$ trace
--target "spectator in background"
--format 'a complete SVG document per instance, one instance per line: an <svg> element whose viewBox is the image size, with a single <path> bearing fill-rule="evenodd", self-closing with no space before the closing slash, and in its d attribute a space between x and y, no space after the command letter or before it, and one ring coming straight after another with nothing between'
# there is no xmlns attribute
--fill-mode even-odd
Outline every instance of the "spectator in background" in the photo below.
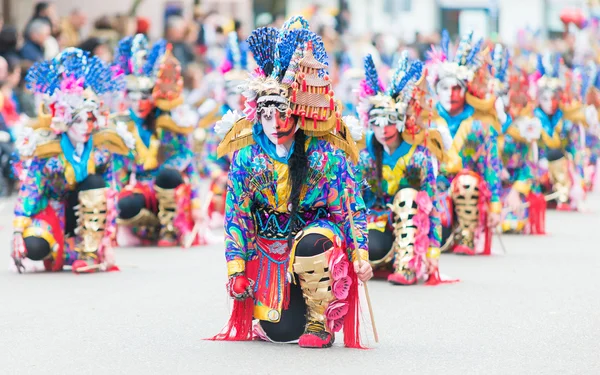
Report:
<svg viewBox="0 0 600 375"><path fill-rule="evenodd" d="M2 57L0 57L0 196L7 196L11 194L14 187L14 182L11 178L11 156L14 149L13 142L14 140L10 129L5 120L3 111L4 103L6 99L3 94L3 88L7 83L10 69L6 60Z"/></svg>
<svg viewBox="0 0 600 375"><path fill-rule="evenodd" d="M45 40L43 45L44 55L46 59L52 58L59 53L60 49L57 39L60 37L60 29L59 20L55 4L52 2L38 2L35 7L33 15L25 29L24 36L26 40L30 39L31 27L35 22L41 21L50 26L50 35Z"/></svg>
<svg viewBox="0 0 600 375"><path fill-rule="evenodd" d="M15 95L16 101L21 114L23 114L30 118L34 118L37 117L37 108L35 98L32 92L26 88L26 83L25 78L29 69L33 65L29 62L21 62L21 75L19 83L13 91Z"/></svg>
<svg viewBox="0 0 600 375"><path fill-rule="evenodd" d="M136 22L136 34L144 34L148 39L149 37L149 33L151 26L150 21L148 18L144 17L137 17Z"/></svg>
<svg viewBox="0 0 600 375"><path fill-rule="evenodd" d="M186 43L186 39L187 27L186 22L181 16L170 16L167 20L165 38L172 46L172 53L179 61L181 65L182 71L185 71L187 65L195 61L195 55L190 45Z"/></svg>
<svg viewBox="0 0 600 375"><path fill-rule="evenodd" d="M0 56L1 56L7 59L12 58L21 58L17 47L19 39L19 36L17 30L14 26L6 25L0 32Z"/></svg>
<svg viewBox="0 0 600 375"><path fill-rule="evenodd" d="M35 19L28 25L28 32L23 46L20 51L21 58L33 62L43 61L45 58L45 45L48 39L51 38L51 27L47 22L42 19Z"/></svg>
<svg viewBox="0 0 600 375"><path fill-rule="evenodd" d="M61 36L63 47L73 47L77 46L80 42L80 34L82 29L87 22L87 16L79 9L75 9L71 11L69 16L64 19L61 24Z"/></svg>
<svg viewBox="0 0 600 375"><path fill-rule="evenodd" d="M95 38L106 41L111 51L116 47L120 38L119 32L115 29L114 25L114 21L109 16L105 15L96 20L94 23L94 27L88 36L91 38Z"/></svg>
<svg viewBox="0 0 600 375"><path fill-rule="evenodd" d="M0 110L7 126L12 133L12 129L20 125L20 115L17 101L13 90L18 86L21 79L21 68L19 58L14 58L5 59L7 67L7 71L6 78L0 82L0 90L3 100Z"/></svg>
<svg viewBox="0 0 600 375"><path fill-rule="evenodd" d="M112 60L112 51L109 45L105 40L96 37L92 37L87 39L77 46L78 48L89 52L92 56L96 56L105 62L109 64Z"/></svg>

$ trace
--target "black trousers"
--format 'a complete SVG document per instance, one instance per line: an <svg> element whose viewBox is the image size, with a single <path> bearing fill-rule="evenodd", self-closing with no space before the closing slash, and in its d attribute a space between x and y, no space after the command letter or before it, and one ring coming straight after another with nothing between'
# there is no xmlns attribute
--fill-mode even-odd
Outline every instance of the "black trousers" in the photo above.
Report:
<svg viewBox="0 0 600 375"><path fill-rule="evenodd" d="M117 206L119 212L118 214L120 219L130 219L138 215L143 208L151 209L147 207L145 197L141 194L136 193L119 199ZM165 189L172 189L176 188L183 183L183 177L180 172L174 169L164 168L158 174L155 181L156 186Z"/></svg>
<svg viewBox="0 0 600 375"><path fill-rule="evenodd" d="M280 321L276 323L265 321L261 321L261 327L270 339L277 342L287 342L297 340L303 334L306 323L306 304L303 297L301 288L299 284L290 284L290 299L288 309L282 311ZM302 257L309 257L318 255L323 253L332 247L333 243L326 237L320 234L308 234L300 239L296 247L295 256Z"/></svg>

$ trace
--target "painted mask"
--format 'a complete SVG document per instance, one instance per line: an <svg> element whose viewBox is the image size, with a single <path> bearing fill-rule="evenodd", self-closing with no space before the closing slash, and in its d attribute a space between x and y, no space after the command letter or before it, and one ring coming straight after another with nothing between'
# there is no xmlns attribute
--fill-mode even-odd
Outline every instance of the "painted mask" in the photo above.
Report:
<svg viewBox="0 0 600 375"><path fill-rule="evenodd" d="M464 108L465 102L466 89L456 78L444 78L437 83L436 87L436 91L439 101L444 109L452 115L458 114Z"/></svg>
<svg viewBox="0 0 600 375"><path fill-rule="evenodd" d="M88 141L93 130L95 121L96 120L93 112L82 112L74 117L74 121L69 127L67 131L67 135L73 144L84 143Z"/></svg>
<svg viewBox="0 0 600 375"><path fill-rule="evenodd" d="M152 96L149 91L130 91L127 95L130 102L131 107L136 115L138 117L143 119L147 117L154 108L154 104Z"/></svg>
<svg viewBox="0 0 600 375"><path fill-rule="evenodd" d="M287 111L289 107L289 102L284 97L273 95L259 98L257 102L257 112L264 131L268 138L273 144L278 145L285 144L293 138L296 130L295 121L287 121Z"/></svg>
<svg viewBox="0 0 600 375"><path fill-rule="evenodd" d="M555 114L558 109L559 101L559 95L557 91L547 89L540 92L539 97L539 101L540 107L547 115L551 116Z"/></svg>

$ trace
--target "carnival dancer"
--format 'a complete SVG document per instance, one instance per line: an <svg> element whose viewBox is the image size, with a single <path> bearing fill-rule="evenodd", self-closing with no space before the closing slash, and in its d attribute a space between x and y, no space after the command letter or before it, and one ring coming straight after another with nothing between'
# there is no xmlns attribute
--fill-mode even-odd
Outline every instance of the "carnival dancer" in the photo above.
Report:
<svg viewBox="0 0 600 375"><path fill-rule="evenodd" d="M538 164L538 142L541 136L541 122L533 114L534 106L528 94L529 87L527 74L515 69L510 73L506 73L511 86L508 93L509 101L509 113L514 120L504 136L498 142L503 164L502 179L502 200L503 206L501 227L503 232L534 234L545 234L546 198L541 194L540 175Z"/></svg>
<svg viewBox="0 0 600 375"><path fill-rule="evenodd" d="M586 128L596 127L598 122L598 113L594 106L590 105L585 106L579 101L567 94L563 82L560 78L561 70L561 59L559 54L553 54L539 55L537 69L530 79L537 99L534 115L541 121L542 127L541 141L539 143L539 157L541 170L546 170L547 190L551 190L557 194L557 210L569 210L576 209L581 202L582 196L581 187L573 183L578 180L574 162L575 146L571 137L569 136L574 124L579 124Z"/></svg>
<svg viewBox="0 0 600 375"><path fill-rule="evenodd" d="M214 128L215 122L209 124L206 116L200 124L207 124L206 140L201 155L201 173L211 181L210 189L212 198L208 213L214 222L221 226L225 207L225 193L230 161L229 156L217 157L217 148L221 139L215 132ZM241 115L244 107L244 98L241 94L239 86L249 78L248 67L248 47L246 42L238 43L237 32L231 32L229 36L226 57L220 69L223 76L223 102L219 111L220 116L231 116L226 114L231 111Z"/></svg>
<svg viewBox="0 0 600 375"><path fill-rule="evenodd" d="M203 242L202 236L195 236L194 225L202 221L205 215L200 198L200 180L194 160L189 134L194 131L198 119L195 111L183 104L180 66L164 40L160 40L150 50L145 36L139 34L120 41L115 62L126 75L126 92L129 108L127 112L115 116L115 122L126 125L135 138L135 159L123 159L119 178L124 187L119 196L119 233L118 244L132 246L152 243L158 240L158 246L172 246Z"/></svg>
<svg viewBox="0 0 600 375"><path fill-rule="evenodd" d="M471 83L477 72L483 66L482 41L474 42L471 35L462 38L453 56L449 55L449 41L446 32L440 50L434 49L430 56L429 80L437 97L437 101L432 118L432 126L446 135L444 145L447 150L448 160L440 165L440 174L438 178L438 186L441 191L448 191L449 200L439 193L442 223L446 230L446 235L453 245L452 249L456 253L472 255L491 253L491 229L499 224L502 205L500 201L500 181L501 163L498 155L496 136L498 132L491 129L497 118L491 116L489 110L480 111L467 100L468 93L472 92ZM457 228L452 227L454 215Z"/></svg>
<svg viewBox="0 0 600 375"><path fill-rule="evenodd" d="M214 338L218 340L247 340L252 338L252 319L258 319L254 332L255 337L272 342L297 342L301 347L318 348L330 347L334 340L334 333L343 328L345 346L358 347L358 283L369 279L373 275L368 260L365 207L357 186L351 163L357 163L358 152L349 131L341 117L340 103L336 103L326 71L326 54L320 37L308 30L308 24L302 17L293 17L279 30L270 27L255 30L247 40L261 73L249 81L245 90L246 102L245 116L233 124L220 121L218 131L227 133L219 147L219 156L233 152L228 184L225 229L225 251L229 278L228 291L235 300L230 321L225 330ZM302 28L289 28L298 21ZM355 226L349 224L352 216Z"/></svg>
<svg viewBox="0 0 600 375"><path fill-rule="evenodd" d="M600 127L597 126L586 129L585 139L586 157L584 168L584 178L586 191L590 192L594 190L597 177L598 164L600 155ZM596 109L600 107L600 74L598 71L598 67L590 61L591 69L588 75L587 90L583 88L584 96L588 105L593 105Z"/></svg>
<svg viewBox="0 0 600 375"><path fill-rule="evenodd" d="M429 139L421 138L419 142L409 143L403 137L404 132L415 131L414 127L427 128L421 113L421 104L426 93L418 87L425 82L422 62L409 62L408 54L404 53L386 92L380 82L371 55L365 58L366 79L362 84L362 102L359 108L361 121L367 123L366 149L361 151L359 164L360 178L366 180L368 186L362 194L369 210L368 219L368 237L370 262L374 268L384 271L389 282L398 285L415 285L419 278L431 277L430 283L438 280L438 261L440 253L441 225L437 209L433 208L436 186L431 149L443 160L443 154L441 137L435 129L430 130Z"/></svg>
<svg viewBox="0 0 600 375"><path fill-rule="evenodd" d="M124 80L98 59L79 49L69 48L52 60L35 64L29 71L26 79L30 89L44 97L37 126L26 128L18 143L21 170L17 165L21 186L15 208L14 231L12 256L19 272L40 270L61 271L64 266L71 266L73 272L79 273L103 270L116 270L112 241L115 233L117 183L114 178L111 154L128 154L133 147L133 138L126 128L109 125L97 96L122 89Z"/></svg>

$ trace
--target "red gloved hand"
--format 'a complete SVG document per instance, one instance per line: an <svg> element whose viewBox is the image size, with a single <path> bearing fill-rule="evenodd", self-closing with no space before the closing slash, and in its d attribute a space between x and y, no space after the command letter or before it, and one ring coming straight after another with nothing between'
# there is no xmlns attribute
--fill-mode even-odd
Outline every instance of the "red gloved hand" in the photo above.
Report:
<svg viewBox="0 0 600 375"><path fill-rule="evenodd" d="M244 274L235 274L230 276L228 284L228 289L230 296L238 300L243 300L247 298L252 296L252 289L254 284L252 280L248 279Z"/></svg>

